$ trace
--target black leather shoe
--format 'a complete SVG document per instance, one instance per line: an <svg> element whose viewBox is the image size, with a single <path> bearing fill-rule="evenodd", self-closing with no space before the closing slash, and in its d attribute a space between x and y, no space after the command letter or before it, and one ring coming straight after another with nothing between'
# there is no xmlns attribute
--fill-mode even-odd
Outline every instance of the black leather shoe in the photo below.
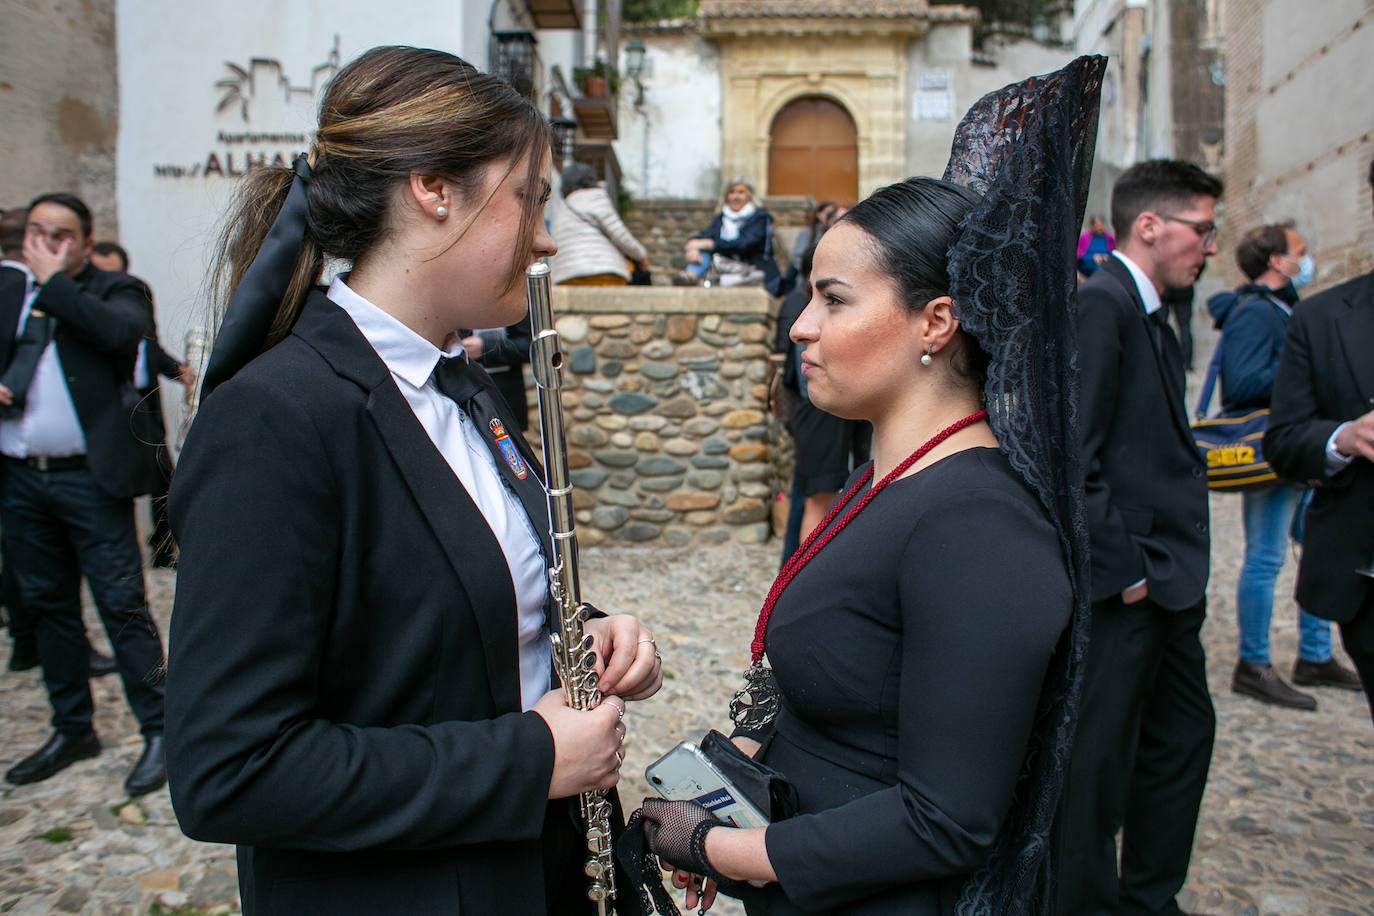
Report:
<svg viewBox="0 0 1374 916"><path fill-rule="evenodd" d="M1233 692L1251 697L1266 703L1297 709L1311 711L1317 709L1317 702L1314 697L1298 691L1282 680L1271 664L1260 666L1253 665L1243 660L1238 660L1231 684Z"/></svg>
<svg viewBox="0 0 1374 916"><path fill-rule="evenodd" d="M116 661L110 656L106 655L92 648L89 654L89 677L99 677L114 673L117 669Z"/></svg>
<svg viewBox="0 0 1374 916"><path fill-rule="evenodd" d="M1295 684L1317 687L1335 687L1355 691L1362 691L1362 681L1355 671L1343 667L1334 657L1324 662L1313 662L1300 659L1295 662L1292 679Z"/></svg>
<svg viewBox="0 0 1374 916"><path fill-rule="evenodd" d="M153 734L145 737L145 747L139 759L126 779L124 786L130 796L135 797L149 793L163 786L167 780L163 739L162 734Z"/></svg>
<svg viewBox="0 0 1374 916"><path fill-rule="evenodd" d="M92 729L81 735L69 735L56 731L38 751L25 758L7 772L5 779L16 786L39 782L47 779L76 761L97 756L101 750L101 743Z"/></svg>
<svg viewBox="0 0 1374 916"><path fill-rule="evenodd" d="M8 665L8 670L17 672L30 670L38 666L40 662L36 645L32 639L19 640L13 644L11 656Z"/></svg>

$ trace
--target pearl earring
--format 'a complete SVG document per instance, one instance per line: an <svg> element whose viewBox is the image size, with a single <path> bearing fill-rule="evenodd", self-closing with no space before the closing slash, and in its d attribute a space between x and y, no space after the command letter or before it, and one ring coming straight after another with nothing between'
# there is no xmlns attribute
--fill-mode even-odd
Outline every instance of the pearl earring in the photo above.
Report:
<svg viewBox="0 0 1374 916"><path fill-rule="evenodd" d="M448 212L446 207L442 205L435 208L435 214L436 218L441 220L446 218Z"/></svg>
<svg viewBox="0 0 1374 916"><path fill-rule="evenodd" d="M926 352L920 358L920 363L924 366L929 367L933 362L932 351L929 347Z"/></svg>

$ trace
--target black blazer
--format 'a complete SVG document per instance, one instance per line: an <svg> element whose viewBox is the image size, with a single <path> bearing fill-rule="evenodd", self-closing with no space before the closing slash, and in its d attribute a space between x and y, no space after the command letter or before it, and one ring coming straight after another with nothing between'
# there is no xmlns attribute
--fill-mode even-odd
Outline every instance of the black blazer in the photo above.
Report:
<svg viewBox="0 0 1374 916"><path fill-rule="evenodd" d="M1316 488L1303 522L1304 547L1297 574L1296 597L1302 608L1319 617L1337 621L1351 620L1370 597L1370 579L1353 572L1374 558L1374 464L1358 458L1332 478L1326 475L1326 444L1337 427L1374 409L1374 272L1337 286L1302 302L1293 312L1277 369L1271 401L1270 424L1263 443L1264 455L1281 477L1311 481Z"/></svg>
<svg viewBox="0 0 1374 916"><path fill-rule="evenodd" d="M32 306L58 319L54 338L67 383L85 438L90 471L97 484L111 496L131 498L149 492L155 485L132 419L138 397L132 379L138 341L151 331L151 320L142 285L125 274L98 270L89 264L74 278L60 272L47 280ZM0 286L0 331L7 363L11 354L25 287L24 274L7 268Z"/></svg>
<svg viewBox="0 0 1374 916"><path fill-rule="evenodd" d="M1131 272L1114 256L1078 289L1080 396L1080 423L1088 521L1091 541L1091 596L1097 602L1118 594L1144 577L1151 601L1169 610L1192 608L1204 597L1209 561L1208 506L1205 473L1191 435L1184 399L1184 375L1179 347L1171 331L1154 323L1146 314Z"/></svg>
<svg viewBox="0 0 1374 916"><path fill-rule="evenodd" d="M194 839L239 844L239 878L245 913L544 913L549 838L573 838L568 803L547 803L554 749L550 732L538 714L520 711L515 595L502 551L479 511L428 437L381 361L343 310L315 291L290 335L208 396L189 432L170 491L170 522L181 551L168 666L167 759L172 800L183 831ZM579 911L572 900L556 912Z"/></svg>
<svg viewBox="0 0 1374 916"><path fill-rule="evenodd" d="M145 338L145 356L148 384L138 388L139 400L133 419L136 434L143 445L144 460L151 464L152 471L165 481L172 470L170 456L166 448L166 430L158 376L174 379L179 379L180 362L163 349L158 338L152 292L145 282L135 277L145 292L148 317L153 332Z"/></svg>
<svg viewBox="0 0 1374 916"><path fill-rule="evenodd" d="M479 362L489 372L496 387L506 401L517 421L517 428L523 431L527 429L529 407L522 366L530 361L532 338L531 320L527 314L523 320L506 328L506 335L489 348L485 348Z"/></svg>

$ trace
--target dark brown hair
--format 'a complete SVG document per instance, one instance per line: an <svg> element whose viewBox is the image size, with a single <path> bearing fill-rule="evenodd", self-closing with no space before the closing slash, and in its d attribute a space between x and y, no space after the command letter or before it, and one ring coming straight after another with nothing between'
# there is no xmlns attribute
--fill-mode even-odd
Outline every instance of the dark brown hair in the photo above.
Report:
<svg viewBox="0 0 1374 916"><path fill-rule="evenodd" d="M388 208L394 188L414 174L441 177L454 183L479 212L486 202L477 200L489 163L506 162L512 169L523 154L531 154L526 182L538 189L542 151L550 146L548 122L502 79L481 72L458 57L442 51L399 46L374 47L342 68L330 81L321 100L315 144L309 156L311 175L307 185L308 223L288 290L277 312L267 343L268 348L290 333L310 288L321 275L325 255L360 262L388 230ZM221 312L258 252L290 189L294 173L288 168L259 167L246 175L221 236L212 284L217 312ZM513 288L531 259L541 195L536 191L524 196L524 223L511 258L508 289Z"/></svg>
<svg viewBox="0 0 1374 916"><path fill-rule="evenodd" d="M1288 230L1293 229L1294 223L1289 221L1261 226L1247 232L1238 245L1236 251L1236 263L1248 280L1254 280L1269 268L1269 260L1274 255L1286 255L1289 249Z"/></svg>
<svg viewBox="0 0 1374 916"><path fill-rule="evenodd" d="M891 277L905 308L920 312L931 299L949 295L948 253L966 214L981 198L976 192L955 184L931 178L915 177L881 188L851 208L835 222L853 223L869 235L879 270ZM973 337L961 327L955 336L961 345L950 360L953 370L981 392L990 358Z"/></svg>
<svg viewBox="0 0 1374 916"><path fill-rule="evenodd" d="M1120 245L1129 238L1135 219L1143 212L1167 206L1174 206L1184 209L1191 207L1198 196L1221 197L1223 190L1223 182L1191 163L1179 160L1155 159L1138 163L1125 170L1114 184L1111 199L1111 223Z"/></svg>

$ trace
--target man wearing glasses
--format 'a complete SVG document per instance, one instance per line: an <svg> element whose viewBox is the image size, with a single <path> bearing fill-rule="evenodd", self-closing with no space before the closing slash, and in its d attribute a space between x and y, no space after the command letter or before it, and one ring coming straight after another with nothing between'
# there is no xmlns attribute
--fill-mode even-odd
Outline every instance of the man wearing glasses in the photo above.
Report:
<svg viewBox="0 0 1374 916"><path fill-rule="evenodd" d="M1305 301L1290 322L1274 380L1270 423L1262 447L1276 472L1288 479L1313 482L1313 500L1304 517L1304 548L1297 572L1296 597L1303 608L1318 617L1339 622L1344 646L1359 672L1374 714L1374 351L1374 271L1326 290ZM1374 192L1374 165L1371 161L1368 180Z"/></svg>
<svg viewBox="0 0 1374 916"><path fill-rule="evenodd" d="M1059 914L1180 914L1175 898L1186 878L1197 815L1209 767L1215 723L1200 640L1209 563L1208 503L1204 469L1192 437L1184 397L1184 368L1178 341L1161 307L1162 290L1192 286L1207 258L1217 252L1214 208L1223 184L1188 162L1154 159L1126 169L1114 186L1110 214L1119 245L1099 270L1079 288L1080 436L1092 561L1093 616L1078 729L1060 819ZM1116 831L1123 832L1119 872Z"/></svg>

